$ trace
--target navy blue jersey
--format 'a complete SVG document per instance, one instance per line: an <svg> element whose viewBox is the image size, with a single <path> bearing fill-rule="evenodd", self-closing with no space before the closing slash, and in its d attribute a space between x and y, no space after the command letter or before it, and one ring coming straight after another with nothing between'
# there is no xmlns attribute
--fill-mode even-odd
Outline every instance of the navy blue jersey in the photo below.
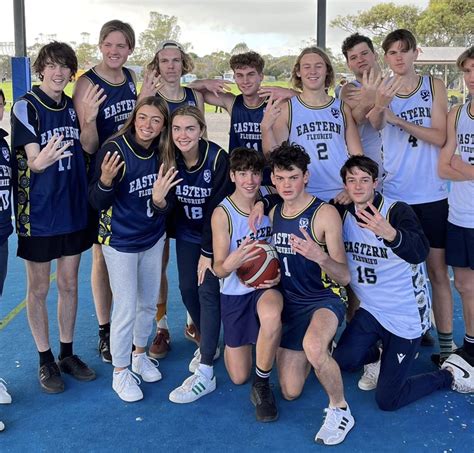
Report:
<svg viewBox="0 0 474 453"><path fill-rule="evenodd" d="M143 148L135 149L139 146L132 139L131 135L126 135L117 138L108 143L108 150L112 152L112 146L119 152L125 163L124 170L119 181L114 187L114 197L112 205L100 212L99 231L99 243L112 246L116 250L123 252L135 253L147 250L154 246L159 239L165 234L165 216L157 212L152 203L152 191L153 185L157 178L159 163L155 147L150 147L149 151Z"/></svg>
<svg viewBox="0 0 474 453"><path fill-rule="evenodd" d="M198 107L197 97L193 89L187 87L183 87L184 89L184 95L182 99L178 100L172 100L166 97L160 93L156 93L156 97L157 96L161 98L167 102L170 114L171 114L179 107L189 105Z"/></svg>
<svg viewBox="0 0 474 453"><path fill-rule="evenodd" d="M35 87L14 103L12 111L12 145L15 157L13 180L17 233L22 236L31 236L46 237L70 233L84 229L87 225L87 191L86 170L83 151L79 139L79 126L76 112L71 99L64 94L59 104L49 97L39 87ZM62 159L47 168L41 173L33 173L28 166L25 145L37 142L41 151L55 134L64 136L62 145L68 142L71 146L66 150L73 155Z"/></svg>
<svg viewBox="0 0 474 453"><path fill-rule="evenodd" d="M104 94L107 96L103 103L99 106L99 112L96 121L100 148L105 140L118 131L129 117L135 107L137 96L136 86L131 73L128 69L124 67L123 72L125 77L123 82L116 84L109 82L98 75L94 68L87 71L83 76L90 80L92 84L97 85L104 90Z"/></svg>
<svg viewBox="0 0 474 453"><path fill-rule="evenodd" d="M12 179L11 154L8 144L5 138L8 134L5 130L0 129L0 244L4 243L13 230L11 218L11 183Z"/></svg>
<svg viewBox="0 0 474 453"><path fill-rule="evenodd" d="M312 239L325 249L325 244L317 238L312 227L314 218L324 202L314 197L308 205L296 215L290 217L283 214L282 209L283 205L279 204L275 207L273 219L273 242L278 253L281 265L281 286L283 290L285 302L298 305L302 305L324 299L332 298L343 301L341 294L341 287L327 276L318 264L293 251L290 244L290 234L303 238L300 227L305 228Z"/></svg>
<svg viewBox="0 0 474 453"><path fill-rule="evenodd" d="M176 197L177 201L176 238L195 243L201 243L201 239L204 223L210 204L211 199L215 193L219 189L216 185L216 175L218 163L220 158L228 160L227 153L216 144L203 139L199 142L199 152L200 154L197 165L189 169L186 166L184 161L179 154L177 160L178 177L183 179L175 188ZM227 174L228 176L228 165L225 165Z"/></svg>
<svg viewBox="0 0 474 453"><path fill-rule="evenodd" d="M266 100L262 101L257 107L250 107L246 105L242 94L236 96L232 105L229 138L229 152L238 147L244 147L258 151L262 153L262 143L260 126L265 110L267 104ZM272 185L269 168L265 166L262 185Z"/></svg>

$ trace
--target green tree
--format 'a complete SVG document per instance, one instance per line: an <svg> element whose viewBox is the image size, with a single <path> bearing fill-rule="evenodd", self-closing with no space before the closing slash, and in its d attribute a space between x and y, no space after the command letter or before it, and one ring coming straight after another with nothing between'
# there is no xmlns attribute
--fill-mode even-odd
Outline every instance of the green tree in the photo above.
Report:
<svg viewBox="0 0 474 453"><path fill-rule="evenodd" d="M78 67L81 69L85 69L89 68L94 65L99 61L98 56L98 49L96 45L92 45L85 42L80 43L75 49L76 54L78 61Z"/></svg>
<svg viewBox="0 0 474 453"><path fill-rule="evenodd" d="M178 41L180 36L181 30L176 16L168 16L151 10L148 28L139 35L138 46L130 60L132 63L140 65L145 65L151 61L155 54L157 46L161 41L169 39Z"/></svg>
<svg viewBox="0 0 474 453"><path fill-rule="evenodd" d="M237 44L236 44L231 51L231 55L235 55L243 53L249 52L250 50L248 46L245 42L241 42Z"/></svg>

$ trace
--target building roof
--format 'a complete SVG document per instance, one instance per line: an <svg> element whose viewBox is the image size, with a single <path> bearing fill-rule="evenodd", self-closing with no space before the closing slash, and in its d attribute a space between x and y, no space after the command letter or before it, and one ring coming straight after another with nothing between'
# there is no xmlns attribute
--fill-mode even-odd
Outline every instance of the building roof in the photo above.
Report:
<svg viewBox="0 0 474 453"><path fill-rule="evenodd" d="M420 52L416 61L415 60L415 64L455 64L458 57L466 48L464 47L420 47Z"/></svg>

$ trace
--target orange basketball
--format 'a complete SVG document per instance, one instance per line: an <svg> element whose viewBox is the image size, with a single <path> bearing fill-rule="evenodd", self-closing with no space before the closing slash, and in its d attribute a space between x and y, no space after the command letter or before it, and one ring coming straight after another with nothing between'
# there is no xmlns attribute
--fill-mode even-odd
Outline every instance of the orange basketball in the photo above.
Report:
<svg viewBox="0 0 474 453"><path fill-rule="evenodd" d="M277 252L274 246L264 241L260 240L254 246L258 249L258 253L254 259L243 264L237 271L237 275L241 281L250 286L254 287L258 286L268 280L272 280L277 277L280 266Z"/></svg>

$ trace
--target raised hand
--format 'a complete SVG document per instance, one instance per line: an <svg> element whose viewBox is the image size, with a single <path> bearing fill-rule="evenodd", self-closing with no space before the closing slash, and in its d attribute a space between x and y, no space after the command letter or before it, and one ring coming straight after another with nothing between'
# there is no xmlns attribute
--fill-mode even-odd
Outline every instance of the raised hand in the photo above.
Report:
<svg viewBox="0 0 474 453"><path fill-rule="evenodd" d="M41 172L52 165L56 162L64 158L72 156L71 151L65 152L72 144L70 141L63 143L64 135L54 135L49 141L45 147L41 150L34 160L34 164L35 170Z"/></svg>
<svg viewBox="0 0 474 453"><path fill-rule="evenodd" d="M140 92L139 98L153 96L165 85L161 81L161 76L154 70L150 70L145 73L143 83Z"/></svg>
<svg viewBox="0 0 474 453"><path fill-rule="evenodd" d="M112 186L113 180L118 173L123 167L125 163L121 158L120 154L116 151L112 154L109 150L104 157L101 166L101 172L100 181L103 186L108 187Z"/></svg>
<svg viewBox="0 0 474 453"><path fill-rule="evenodd" d="M271 96L275 99L288 99L297 94L292 90L283 87L273 86L262 86L258 91L259 98L260 97L266 98Z"/></svg>
<svg viewBox="0 0 474 453"><path fill-rule="evenodd" d="M281 104L284 100L282 98L278 99L274 98L273 94L269 97L261 123L261 129L271 129L275 123L276 119L280 116L282 111Z"/></svg>
<svg viewBox="0 0 474 453"><path fill-rule="evenodd" d="M310 237L305 228L300 228L300 231L305 238L303 239L293 234L290 237L290 244L293 250L308 259L317 263L319 263L327 257L326 252Z"/></svg>
<svg viewBox="0 0 474 453"><path fill-rule="evenodd" d="M360 97L362 102L367 105L374 105L376 101L377 90L380 85L382 81L382 74L379 72L377 76L375 76L375 69L371 68L368 72L365 70L362 76L362 81L360 91Z"/></svg>
<svg viewBox="0 0 474 453"><path fill-rule="evenodd" d="M206 79L208 80L203 80L202 83L204 87L207 91L211 92L217 97L219 97L219 94L223 93L227 93L231 92L231 86L230 82L222 79Z"/></svg>
<svg viewBox="0 0 474 453"><path fill-rule="evenodd" d="M176 179L178 172L173 166L165 173L164 168L164 164L161 164L156 181L154 182L152 192L152 199L155 206L163 208L167 205L165 199L170 189L177 185L183 179Z"/></svg>
<svg viewBox="0 0 474 453"><path fill-rule="evenodd" d="M403 79L398 76L385 78L379 85L376 91L375 106L379 108L384 108L388 107L395 95L400 89L403 85Z"/></svg>
<svg viewBox="0 0 474 453"><path fill-rule="evenodd" d="M263 202L259 199L254 205L249 215L248 220L248 225L251 231L255 234L257 233L257 229L260 224L261 224L264 214L264 207Z"/></svg>
<svg viewBox="0 0 474 453"><path fill-rule="evenodd" d="M347 205L351 203L352 200L351 199L348 194L346 190L343 190L334 197L334 203L343 205Z"/></svg>
<svg viewBox="0 0 474 453"><path fill-rule="evenodd" d="M104 93L104 89L97 85L92 85L90 83L85 92L82 100L84 112L84 116L86 123L91 123L95 122L98 115L99 110L99 106L103 103L107 96Z"/></svg>
<svg viewBox="0 0 474 453"><path fill-rule="evenodd" d="M356 212L358 219L359 219L357 223L360 227L368 229L374 233L378 236L390 242L394 240L396 236L396 231L386 219L380 213L372 203L368 202L367 204L372 212L372 214L366 210L361 210Z"/></svg>

